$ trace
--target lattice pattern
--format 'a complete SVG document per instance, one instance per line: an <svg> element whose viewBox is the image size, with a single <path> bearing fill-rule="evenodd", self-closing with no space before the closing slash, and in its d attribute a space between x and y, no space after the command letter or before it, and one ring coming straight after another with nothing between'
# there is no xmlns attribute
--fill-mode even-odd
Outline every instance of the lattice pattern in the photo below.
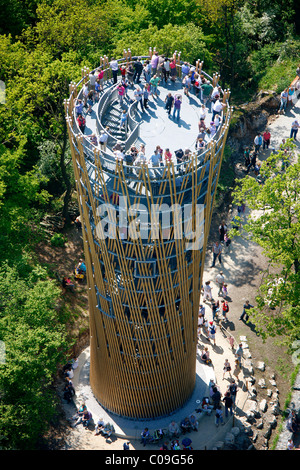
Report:
<svg viewBox="0 0 300 470"><path fill-rule="evenodd" d="M179 167L172 163L160 170L161 174L153 175L145 164L135 174L121 162L115 162L113 167L107 164L100 150L87 151L83 138L74 131L72 96L66 106L67 120L78 196L83 224L83 235L89 297L91 342L90 381L95 396L105 408L120 415L139 419L165 415L182 406L193 392L196 378L197 322L201 285L207 238L210 226L214 198L217 185L230 116L229 108L218 141L212 141L203 156L192 155L190 160ZM148 216L148 237L124 235L124 230L120 226L120 220L126 217L130 228L136 226L136 214L129 212L133 207L146 209ZM181 207L190 203L191 210L190 217L180 238L182 228L180 213L171 213L170 227L164 227L153 207L163 208L165 204ZM201 240L199 249L189 249L187 235L197 229ZM204 205L198 220L195 213L199 205ZM115 202L125 200L127 206L124 210ZM113 236L107 237L108 226Z"/></svg>

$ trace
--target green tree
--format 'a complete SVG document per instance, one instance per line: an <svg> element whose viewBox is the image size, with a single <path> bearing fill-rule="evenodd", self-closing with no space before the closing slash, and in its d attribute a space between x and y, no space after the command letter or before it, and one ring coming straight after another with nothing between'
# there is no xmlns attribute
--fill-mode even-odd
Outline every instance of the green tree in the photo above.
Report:
<svg viewBox="0 0 300 470"><path fill-rule="evenodd" d="M273 154L262 164L259 179L248 176L238 182L238 186L234 192L234 200L237 204L244 200L251 211L244 229L248 237L263 248L263 252L269 261L269 266L264 275L257 297L257 306L251 315L256 325L263 337L272 336L281 336L287 344L300 337L300 327L299 303L300 295L300 241L299 237L300 229L300 167L299 154L294 164L290 164L290 158L284 149L289 147L292 155L295 145L289 140L278 154Z"/></svg>
<svg viewBox="0 0 300 470"><path fill-rule="evenodd" d="M212 66L212 60L209 46L210 38L206 38L201 28L191 24L180 26L178 25L168 24L160 29L156 26L151 26L137 34L128 32L127 39L123 38L116 43L115 54L117 55L121 53L128 43L134 55L148 55L150 46L171 57L175 51L181 52L181 59L189 61L192 63L199 59L204 61L204 69L209 70Z"/></svg>
<svg viewBox="0 0 300 470"><path fill-rule="evenodd" d="M57 371L57 365L65 360L68 343L65 329L58 306L58 301L60 290L53 281L47 280L47 272L38 265L33 267L31 261L21 256L13 268L4 262L0 267L0 338L5 346L5 362L0 365L0 435L6 439L1 444L10 449L34 449L38 440L47 429L56 411L56 401L55 394L52 388L52 383Z"/></svg>
<svg viewBox="0 0 300 470"><path fill-rule="evenodd" d="M37 8L37 23L35 29L39 44L43 44L43 47L50 51L56 58L60 58L64 52L73 51L78 51L84 54L88 53L91 45L100 52L100 48L101 50L109 40L107 22L103 9L105 4L95 4L85 0L55 0L52 2L42 1Z"/></svg>
<svg viewBox="0 0 300 470"><path fill-rule="evenodd" d="M37 46L34 51L28 50L20 43L13 43L11 38L1 37L7 51L0 52L0 59L3 54L4 64L3 80L5 81L7 99L5 105L8 114L0 116L0 122L4 123L5 133L2 137L6 146L18 148L20 136L26 136L26 141L23 145L23 154L22 164L19 169L20 172L31 171L38 163L40 155L40 147L46 140L52 142L55 149L56 157L61 176L60 195L64 193L64 203L63 216L68 220L68 205L70 200L72 187L71 175L69 167L70 159L68 155L68 140L64 107L64 100L69 94L69 85L72 80L78 80L81 74L77 54L72 52L62 54L61 59L54 59L50 52L45 51L42 46ZM10 119L8 123L4 122L8 115ZM44 178L39 182L44 183Z"/></svg>

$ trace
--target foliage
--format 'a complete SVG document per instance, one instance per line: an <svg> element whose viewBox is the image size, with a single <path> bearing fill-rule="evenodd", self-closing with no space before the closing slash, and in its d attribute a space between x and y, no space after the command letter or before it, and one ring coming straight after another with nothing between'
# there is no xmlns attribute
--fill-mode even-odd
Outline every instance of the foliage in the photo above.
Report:
<svg viewBox="0 0 300 470"><path fill-rule="evenodd" d="M115 55L120 56L123 50L129 42L132 50L137 55L148 55L150 46L171 57L175 51L180 52L183 59L194 63L198 59L203 60L207 71L212 65L212 61L211 54L206 43L209 42L209 38L206 38L200 28L192 24L181 26L170 24L165 25L160 29L156 26L150 26L139 34L133 33L128 33L127 38L117 42L115 50Z"/></svg>
<svg viewBox="0 0 300 470"><path fill-rule="evenodd" d="M55 411L55 399L50 387L58 364L64 359L67 347L66 335L64 325L60 324L60 320L57 308L57 302L60 291L53 281L47 281L47 272L38 266L32 267L25 258L21 258L15 267L10 267L7 263L3 263L0 268L0 339L5 343L5 363L0 365L0 382L1 404L0 434L5 437L8 448L25 449L32 448L41 434L45 431L47 424Z"/></svg>
<svg viewBox="0 0 300 470"><path fill-rule="evenodd" d="M248 177L242 179L234 192L234 200L238 205L241 201L245 201L251 212L244 229L248 237L260 245L269 260L269 266L265 273L257 297L257 306L251 314L257 327L264 338L268 336L282 336L289 344L299 337L300 331L299 303L300 295L300 245L299 241L300 223L300 161L298 155L296 163L291 165L290 157L285 149L294 150L295 146L289 138L287 142L277 154L273 154L262 164L259 179Z"/></svg>
<svg viewBox="0 0 300 470"><path fill-rule="evenodd" d="M222 163L218 184L217 189L216 199L216 203L218 204L222 194L227 192L229 188L233 188L234 184L235 173L233 164L232 159L232 155L230 147L227 145L225 145Z"/></svg>
<svg viewBox="0 0 300 470"><path fill-rule="evenodd" d="M66 239L63 235L59 233L55 233L51 238L50 241L52 246L59 247L64 247L65 243L66 243Z"/></svg>

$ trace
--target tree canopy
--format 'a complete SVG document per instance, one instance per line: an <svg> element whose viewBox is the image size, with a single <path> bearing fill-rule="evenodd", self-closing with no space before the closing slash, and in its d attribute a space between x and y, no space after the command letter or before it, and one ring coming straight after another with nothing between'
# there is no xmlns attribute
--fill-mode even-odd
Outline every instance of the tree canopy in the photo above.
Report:
<svg viewBox="0 0 300 470"><path fill-rule="evenodd" d="M234 193L234 199L236 203L246 202L250 212L244 227L247 236L260 245L269 261L269 265L264 275L257 297L257 307L251 312L251 317L264 338L268 336L280 336L289 346L294 340L299 338L300 332L299 300L300 294L300 160L298 155L296 161L292 165L290 152L295 148L295 144L289 139L279 152L270 156L261 166L259 179L248 176L239 181Z"/></svg>

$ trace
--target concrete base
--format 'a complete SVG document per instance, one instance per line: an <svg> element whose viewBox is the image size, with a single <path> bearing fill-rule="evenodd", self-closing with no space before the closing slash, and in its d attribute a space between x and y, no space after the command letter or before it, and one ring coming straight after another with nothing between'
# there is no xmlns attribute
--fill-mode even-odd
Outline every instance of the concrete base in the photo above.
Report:
<svg viewBox="0 0 300 470"><path fill-rule="evenodd" d="M95 424L101 416L105 422L111 422L115 429L115 435L120 438L139 439L142 428L147 427L151 430L161 428L167 428L172 420L178 423L187 416L194 412L200 406L195 400L202 400L203 397L208 395L208 387L210 380L216 380L213 367L203 364L199 357L197 358L196 365L196 384L191 397L181 408L166 416L149 420L136 420L119 416L103 408L101 404L96 399L92 391L89 380L90 358L90 348L86 348L81 354L78 359L78 367L74 370L73 384L76 391L75 402L76 406L79 406L81 402L85 402L88 409L92 414ZM201 418L203 414L195 413L197 419Z"/></svg>

